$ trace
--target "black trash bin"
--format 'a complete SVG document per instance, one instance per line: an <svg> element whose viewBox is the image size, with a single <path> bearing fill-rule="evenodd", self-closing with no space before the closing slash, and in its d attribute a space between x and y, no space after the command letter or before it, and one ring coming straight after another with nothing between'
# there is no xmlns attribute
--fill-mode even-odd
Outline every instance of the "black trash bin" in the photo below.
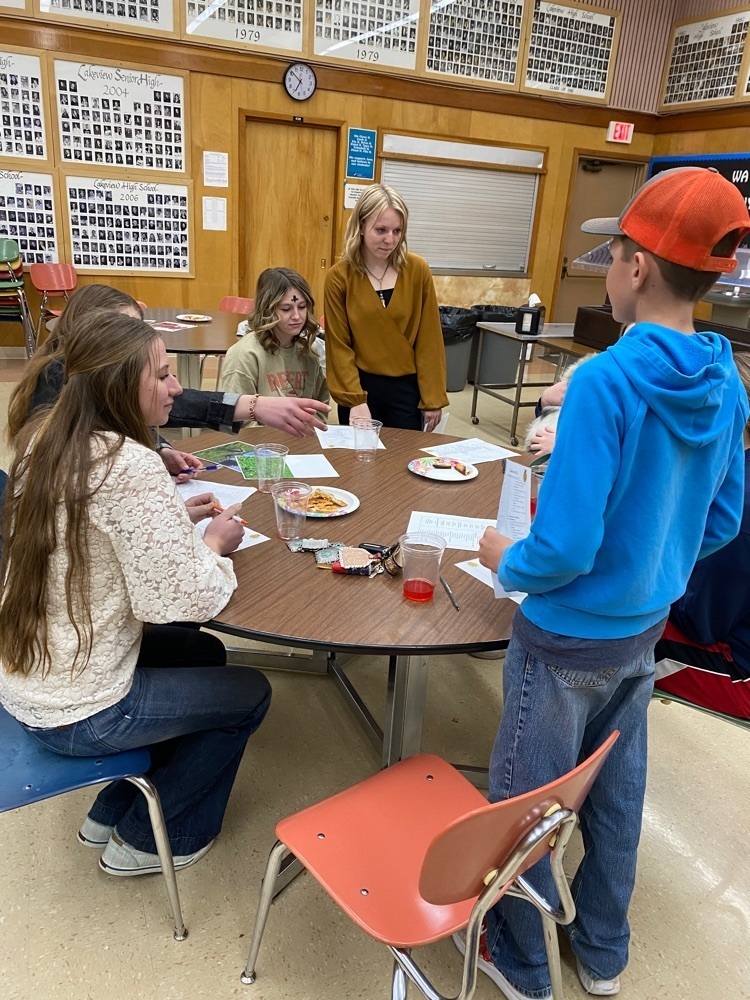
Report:
<svg viewBox="0 0 750 1000"><path fill-rule="evenodd" d="M447 392L460 392L466 387L471 352L476 330L476 316L473 310L455 306L440 306L440 315L446 355L447 379Z"/></svg>
<svg viewBox="0 0 750 1000"><path fill-rule="evenodd" d="M480 370L479 383L489 385L513 384L518 366L518 349L516 344L504 338L485 332L483 343L483 354ZM501 305L473 305L472 310L477 322L508 323L515 323L517 316L517 307ZM468 378L473 384L475 378L479 337L478 332L472 343L472 348L469 359Z"/></svg>

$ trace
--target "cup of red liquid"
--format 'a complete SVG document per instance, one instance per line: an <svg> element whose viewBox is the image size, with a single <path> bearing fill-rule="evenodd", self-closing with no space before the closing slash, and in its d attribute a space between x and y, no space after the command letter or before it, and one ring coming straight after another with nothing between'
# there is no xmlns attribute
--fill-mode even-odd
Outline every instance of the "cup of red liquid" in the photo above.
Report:
<svg viewBox="0 0 750 1000"><path fill-rule="evenodd" d="M530 518L533 522L537 511L539 490L544 477L544 470L531 468L530 495Z"/></svg>
<svg viewBox="0 0 750 1000"><path fill-rule="evenodd" d="M401 536L399 541L403 562L403 594L407 599L417 602L424 602L432 600L439 575L440 564L446 545L445 539L435 534L424 532L411 532Z"/></svg>

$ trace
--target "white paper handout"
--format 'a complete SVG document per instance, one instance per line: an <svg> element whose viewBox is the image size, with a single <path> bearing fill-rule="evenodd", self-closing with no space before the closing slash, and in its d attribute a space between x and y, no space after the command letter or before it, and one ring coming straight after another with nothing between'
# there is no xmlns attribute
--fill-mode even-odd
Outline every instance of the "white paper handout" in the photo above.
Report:
<svg viewBox="0 0 750 1000"><path fill-rule="evenodd" d="M507 592L502 589L496 576L494 576L490 570L480 564L479 559L473 559L456 564L456 566L488 586L494 589L497 597L503 597L512 600L520 605L527 595L521 592ZM498 583L498 587L494 586Z"/></svg>
<svg viewBox="0 0 750 1000"><path fill-rule="evenodd" d="M316 433L321 446L324 449L341 448L354 449L354 440L353 429L349 426L329 425L328 431L322 431L316 428ZM385 449L383 442L378 440L378 449Z"/></svg>
<svg viewBox="0 0 750 1000"><path fill-rule="evenodd" d="M244 529L243 539L234 551L239 551L254 546L270 539L266 536L246 526ZM213 519L205 518L196 525L202 537L206 529Z"/></svg>
<svg viewBox="0 0 750 1000"><path fill-rule="evenodd" d="M478 542L484 531L489 526L493 526L494 522L490 519L467 517L418 511L414 511L411 515L407 529L408 533L421 531L434 533L445 539L447 547L474 551L478 551Z"/></svg>
<svg viewBox="0 0 750 1000"><path fill-rule="evenodd" d="M254 487L241 487L203 480L192 479L191 481L177 485L177 491L183 500L209 493L215 495L221 506L225 508L233 504L242 503L258 489Z"/></svg>
<svg viewBox="0 0 750 1000"><path fill-rule="evenodd" d="M529 468L514 462L506 462L496 525L498 531L515 542L525 538L529 534L531 522L530 511L532 473ZM496 598L509 596L495 574L493 581L493 586Z"/></svg>
<svg viewBox="0 0 750 1000"><path fill-rule="evenodd" d="M301 455L288 455L285 460L287 466L294 476L300 479L311 480L322 478L339 477L338 473L325 456L321 454L305 454Z"/></svg>
<svg viewBox="0 0 750 1000"><path fill-rule="evenodd" d="M484 462L495 461L510 457L516 457L518 453L487 442L479 438L472 438L447 444L423 448L421 450L434 456L447 456L457 458L464 462L468 462L475 465Z"/></svg>

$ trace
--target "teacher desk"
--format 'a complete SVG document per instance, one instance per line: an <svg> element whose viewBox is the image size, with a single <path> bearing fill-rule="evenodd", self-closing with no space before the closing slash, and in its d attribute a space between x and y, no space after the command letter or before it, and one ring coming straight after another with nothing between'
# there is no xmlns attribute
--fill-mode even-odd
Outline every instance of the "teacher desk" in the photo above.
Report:
<svg viewBox="0 0 750 1000"><path fill-rule="evenodd" d="M243 504L242 515L251 527L272 539L232 555L239 586L228 603L211 624L212 628L249 639L314 651L297 663L291 656L251 650L230 650L231 662L328 673L380 754L383 767L420 750L429 656L507 647L515 603L494 597L493 589L456 567L455 563L478 556L476 551L446 549L441 570L461 606L458 612L439 585L432 601L417 604L402 597L402 578L381 573L371 578L342 575L318 568L312 553L292 553L276 535L273 502L270 495L255 493ZM444 435L384 428L381 435L385 447L370 464L355 460L353 449L331 449L324 452L340 476L316 481L318 486L342 487L360 499L360 508L342 517L307 519L306 535L355 546L363 542L391 544L406 530L412 510L496 519L503 473L502 462L481 463L477 478L452 484L419 477L406 469L409 461L422 455L419 448L458 440ZM345 663L352 655L376 655L389 658L384 731L376 722L346 674ZM266 427L241 430L239 438L250 445L281 438L294 455L322 451L317 439L293 440ZM235 440L224 434L208 433L190 441L192 451ZM205 473L201 478L245 486L238 473L222 469ZM462 771L482 785L486 771L462 767Z"/></svg>

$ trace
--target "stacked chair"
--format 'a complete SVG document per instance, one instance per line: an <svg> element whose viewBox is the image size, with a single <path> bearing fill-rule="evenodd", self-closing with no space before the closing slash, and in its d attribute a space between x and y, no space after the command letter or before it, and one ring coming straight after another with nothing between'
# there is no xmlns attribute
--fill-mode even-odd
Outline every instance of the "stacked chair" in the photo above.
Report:
<svg viewBox="0 0 750 1000"><path fill-rule="evenodd" d="M24 289L23 266L18 243L11 238L0 236L0 321L19 323L23 326L26 352L29 358L36 348L36 335Z"/></svg>
<svg viewBox="0 0 750 1000"><path fill-rule="evenodd" d="M30 266L29 275L36 290L41 293L40 313L36 328L36 341L38 342L42 324L46 320L59 317L62 309L53 309L48 305L49 299L62 299L66 304L68 300L68 293L76 289L77 275L74 265L62 263L37 263Z"/></svg>

